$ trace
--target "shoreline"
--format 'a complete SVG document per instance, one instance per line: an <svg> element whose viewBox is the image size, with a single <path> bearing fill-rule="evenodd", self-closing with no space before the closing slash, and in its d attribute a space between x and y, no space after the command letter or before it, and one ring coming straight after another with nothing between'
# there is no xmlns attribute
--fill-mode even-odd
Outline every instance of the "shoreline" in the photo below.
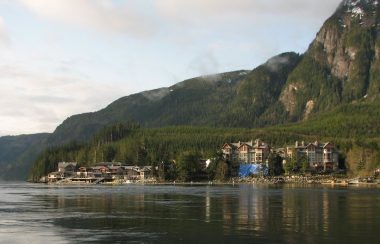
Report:
<svg viewBox="0 0 380 244"><path fill-rule="evenodd" d="M184 185L188 186L195 185L193 186L216 185L237 185L242 184L265 185L313 185L349 186L380 186L380 179L364 178L365 179L343 177L325 176L317 175L319 176L289 176L267 177L234 178L232 178L226 181L196 181L192 182L176 181L158 181L154 179L134 181L118 181L98 183L72 182L64 181L66 182L33 182L43 184L59 186L62 185L111 185L151 185Z"/></svg>

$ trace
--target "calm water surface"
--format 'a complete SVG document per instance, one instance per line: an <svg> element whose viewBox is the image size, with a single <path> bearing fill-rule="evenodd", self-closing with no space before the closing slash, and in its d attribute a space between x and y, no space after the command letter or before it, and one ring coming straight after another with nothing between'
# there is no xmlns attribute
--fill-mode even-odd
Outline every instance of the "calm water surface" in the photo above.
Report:
<svg viewBox="0 0 380 244"><path fill-rule="evenodd" d="M319 186L315 187L237 185L233 186L150 186L134 185L112 186L54 186L20 183L0 183L0 243L7 243L140 243L306 243L380 243L380 188L336 188Z"/></svg>

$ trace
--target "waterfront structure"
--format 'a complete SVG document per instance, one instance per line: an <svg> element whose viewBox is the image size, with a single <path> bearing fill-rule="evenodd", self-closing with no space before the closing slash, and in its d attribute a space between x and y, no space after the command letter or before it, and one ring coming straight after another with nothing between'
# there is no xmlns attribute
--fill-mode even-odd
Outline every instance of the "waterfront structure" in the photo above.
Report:
<svg viewBox="0 0 380 244"><path fill-rule="evenodd" d="M70 174L76 171L77 167L78 167L78 163L76 162L59 162L58 165L58 172L63 173Z"/></svg>
<svg viewBox="0 0 380 244"><path fill-rule="evenodd" d="M336 147L333 143L329 142L323 143L316 141L312 143L308 143L302 142L300 143L297 141L294 146L288 146L286 149L286 156L288 160L296 159L298 161L303 158L307 160L310 169L319 170L335 171L338 167L339 153Z"/></svg>
<svg viewBox="0 0 380 244"><path fill-rule="evenodd" d="M63 163L58 163L58 171L49 173L47 179L49 183L60 182L70 182L97 183L104 182L127 181L144 181L152 176L152 166L127 166L120 163L100 163L94 166L90 167L77 167L77 163L65 163L61 162Z"/></svg>
<svg viewBox="0 0 380 244"><path fill-rule="evenodd" d="M59 181L68 177L72 177L76 171L78 166L77 162L59 162L57 165L57 171L53 172L50 172L47 177L48 182L55 182Z"/></svg>
<svg viewBox="0 0 380 244"><path fill-rule="evenodd" d="M310 143L300 142L296 141L295 145L281 148L272 148L266 143L258 139L254 141L231 143L225 143L222 148L223 158L231 162L236 165L240 165L240 169L246 169L250 165L249 170L243 170L252 172L252 168L256 169L259 166L268 166L268 158L270 153L280 156L283 160L284 166L294 160L300 168L303 160L307 160L308 168L315 171L333 171L338 170L339 152L334 144L330 142L320 143L322 142L317 141Z"/></svg>
<svg viewBox="0 0 380 244"><path fill-rule="evenodd" d="M260 140L259 138L254 141L252 140L248 142L226 143L222 146L222 151L224 159L228 160L235 163L244 164L264 164L267 160L270 152L270 148L268 144Z"/></svg>

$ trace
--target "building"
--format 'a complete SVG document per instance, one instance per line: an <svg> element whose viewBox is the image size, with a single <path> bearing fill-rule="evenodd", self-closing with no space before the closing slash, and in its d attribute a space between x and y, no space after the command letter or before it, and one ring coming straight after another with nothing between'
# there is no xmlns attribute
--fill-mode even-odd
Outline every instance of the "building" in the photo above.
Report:
<svg viewBox="0 0 380 244"><path fill-rule="evenodd" d="M259 139L253 141L245 142L229 143L225 143L222 148L223 157L227 160L229 160L235 163L244 164L262 164L266 163L268 157L270 152L270 148L268 144L265 143Z"/></svg>
<svg viewBox="0 0 380 244"><path fill-rule="evenodd" d="M106 162L100 163L94 166L88 167L78 167L77 163L73 163L60 162L58 165L58 171L49 173L47 177L47 181L51 183L56 182L64 182L90 183L111 182L117 180L123 180L136 181L141 180L143 181L152 177L153 170L152 166L127 166L120 163L110 163Z"/></svg>
<svg viewBox="0 0 380 244"><path fill-rule="evenodd" d="M58 171L59 173L63 173L65 176L69 176L76 172L78 166L77 162L59 162L58 165Z"/></svg>
<svg viewBox="0 0 380 244"><path fill-rule="evenodd" d="M58 165L58 171L54 172L50 172L47 177L49 183L50 182L57 182L64 179L68 177L73 177L76 172L78 166L76 162L59 162Z"/></svg>
<svg viewBox="0 0 380 244"><path fill-rule="evenodd" d="M296 157L297 161L303 157L306 158L310 168L317 170L325 170L332 171L337 169L338 167L339 153L336 147L333 143L329 142L325 143L321 143L317 141L310 143L305 144L304 142L298 143L298 140L294 146L288 146L286 149L286 157L291 160Z"/></svg>

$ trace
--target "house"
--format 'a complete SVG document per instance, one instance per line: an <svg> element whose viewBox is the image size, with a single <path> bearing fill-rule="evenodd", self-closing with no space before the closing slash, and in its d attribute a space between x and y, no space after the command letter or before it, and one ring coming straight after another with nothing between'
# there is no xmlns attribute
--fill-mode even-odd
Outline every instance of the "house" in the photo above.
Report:
<svg viewBox="0 0 380 244"><path fill-rule="evenodd" d="M244 164L263 164L267 161L270 151L269 145L258 139L254 141L245 142L229 143L225 143L222 148L222 151L224 159L228 160L235 163Z"/></svg>
<svg viewBox="0 0 380 244"><path fill-rule="evenodd" d="M49 172L47 179L48 177L48 182L56 182L61 180L64 179L64 174L61 172L51 172L50 174Z"/></svg>
<svg viewBox="0 0 380 244"><path fill-rule="evenodd" d="M58 165L58 172L62 174L65 177L70 177L74 175L78 168L78 163L76 162L59 162Z"/></svg>
<svg viewBox="0 0 380 244"><path fill-rule="evenodd" d="M110 166L108 167L109 171L112 176L121 175L123 175L125 170L123 167L124 166L119 165L121 166Z"/></svg>
<svg viewBox="0 0 380 244"><path fill-rule="evenodd" d="M76 177L83 178L91 177L92 176L92 172L88 172L86 167L79 167L79 169L76 173Z"/></svg>
<svg viewBox="0 0 380 244"><path fill-rule="evenodd" d="M151 175L152 170L152 166L141 166L143 167L135 166L123 166L124 170L124 179L127 180L143 180L147 178Z"/></svg>
<svg viewBox="0 0 380 244"><path fill-rule="evenodd" d="M108 167L101 165L97 166L94 166L89 168L88 171L91 172L94 177L98 177L98 178L109 174L110 173Z"/></svg>
<svg viewBox="0 0 380 244"><path fill-rule="evenodd" d="M146 179L150 177L152 172L152 166L142 166L144 167L139 167L139 169L137 170L140 176L140 180L142 180Z"/></svg>
<svg viewBox="0 0 380 244"><path fill-rule="evenodd" d="M303 157L306 158L310 168L312 169L319 170L324 169L322 170L332 171L337 169L338 165L339 153L335 145L331 142L321 143L318 141L311 143L306 144L303 142L300 143L297 141L294 146L288 146L286 149L286 157L289 159L296 157L297 161Z"/></svg>
<svg viewBox="0 0 380 244"><path fill-rule="evenodd" d="M77 162L59 162L58 165L58 172L74 172L77 168L77 164L78 166Z"/></svg>

